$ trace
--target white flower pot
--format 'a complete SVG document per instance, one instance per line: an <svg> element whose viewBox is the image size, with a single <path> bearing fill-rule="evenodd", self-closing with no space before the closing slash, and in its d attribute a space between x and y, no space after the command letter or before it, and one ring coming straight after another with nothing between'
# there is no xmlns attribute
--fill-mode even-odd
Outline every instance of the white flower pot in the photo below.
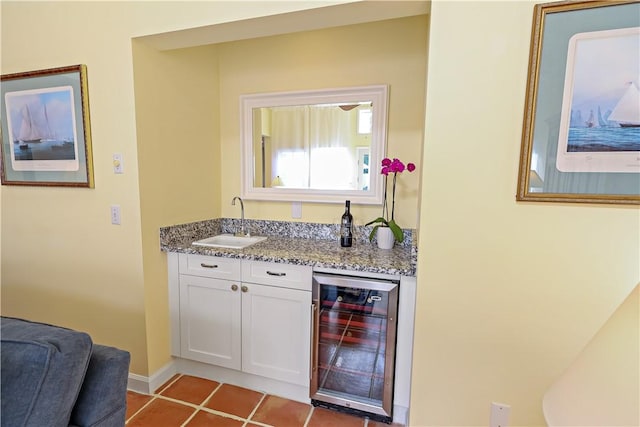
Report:
<svg viewBox="0 0 640 427"><path fill-rule="evenodd" d="M380 249L392 249L394 245L395 241L394 235L390 227L379 227L376 234L377 244Z"/></svg>

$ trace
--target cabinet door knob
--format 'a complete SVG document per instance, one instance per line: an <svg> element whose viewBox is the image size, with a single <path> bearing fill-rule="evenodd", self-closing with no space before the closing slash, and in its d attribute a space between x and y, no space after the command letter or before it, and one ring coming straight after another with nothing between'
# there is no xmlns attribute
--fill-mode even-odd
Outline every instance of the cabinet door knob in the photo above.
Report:
<svg viewBox="0 0 640 427"><path fill-rule="evenodd" d="M238 285L234 284L231 286L231 290L233 291L237 291L238 289Z"/></svg>
<svg viewBox="0 0 640 427"><path fill-rule="evenodd" d="M246 292L248 291L248 287L243 285L241 288L242 292Z"/></svg>

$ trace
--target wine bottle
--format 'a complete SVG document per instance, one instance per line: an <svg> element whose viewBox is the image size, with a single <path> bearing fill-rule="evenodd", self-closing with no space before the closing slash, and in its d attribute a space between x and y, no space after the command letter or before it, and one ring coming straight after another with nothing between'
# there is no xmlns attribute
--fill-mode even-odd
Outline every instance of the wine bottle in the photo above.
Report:
<svg viewBox="0 0 640 427"><path fill-rule="evenodd" d="M350 202L348 199L345 204L345 211L341 218L340 239L340 243L342 247L351 247L353 238L352 232L353 222L353 218L350 212Z"/></svg>

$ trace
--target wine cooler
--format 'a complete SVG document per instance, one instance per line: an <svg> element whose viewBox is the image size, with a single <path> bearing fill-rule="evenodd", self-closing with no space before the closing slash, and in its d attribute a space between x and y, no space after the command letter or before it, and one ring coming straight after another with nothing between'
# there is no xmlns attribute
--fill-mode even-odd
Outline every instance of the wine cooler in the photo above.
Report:
<svg viewBox="0 0 640 427"><path fill-rule="evenodd" d="M319 273L313 275L313 306L314 316L313 329L310 396L313 405L326 407L348 412L355 412L389 424L392 419L395 353L399 281L394 281Z"/></svg>

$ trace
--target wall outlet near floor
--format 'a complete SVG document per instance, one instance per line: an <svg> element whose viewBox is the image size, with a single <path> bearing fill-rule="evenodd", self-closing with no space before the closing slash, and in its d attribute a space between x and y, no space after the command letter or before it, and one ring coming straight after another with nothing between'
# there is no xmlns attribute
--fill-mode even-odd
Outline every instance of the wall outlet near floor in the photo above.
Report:
<svg viewBox="0 0 640 427"><path fill-rule="evenodd" d="M510 406L502 403L492 402L491 406L490 421L489 427L507 427L510 413Z"/></svg>

